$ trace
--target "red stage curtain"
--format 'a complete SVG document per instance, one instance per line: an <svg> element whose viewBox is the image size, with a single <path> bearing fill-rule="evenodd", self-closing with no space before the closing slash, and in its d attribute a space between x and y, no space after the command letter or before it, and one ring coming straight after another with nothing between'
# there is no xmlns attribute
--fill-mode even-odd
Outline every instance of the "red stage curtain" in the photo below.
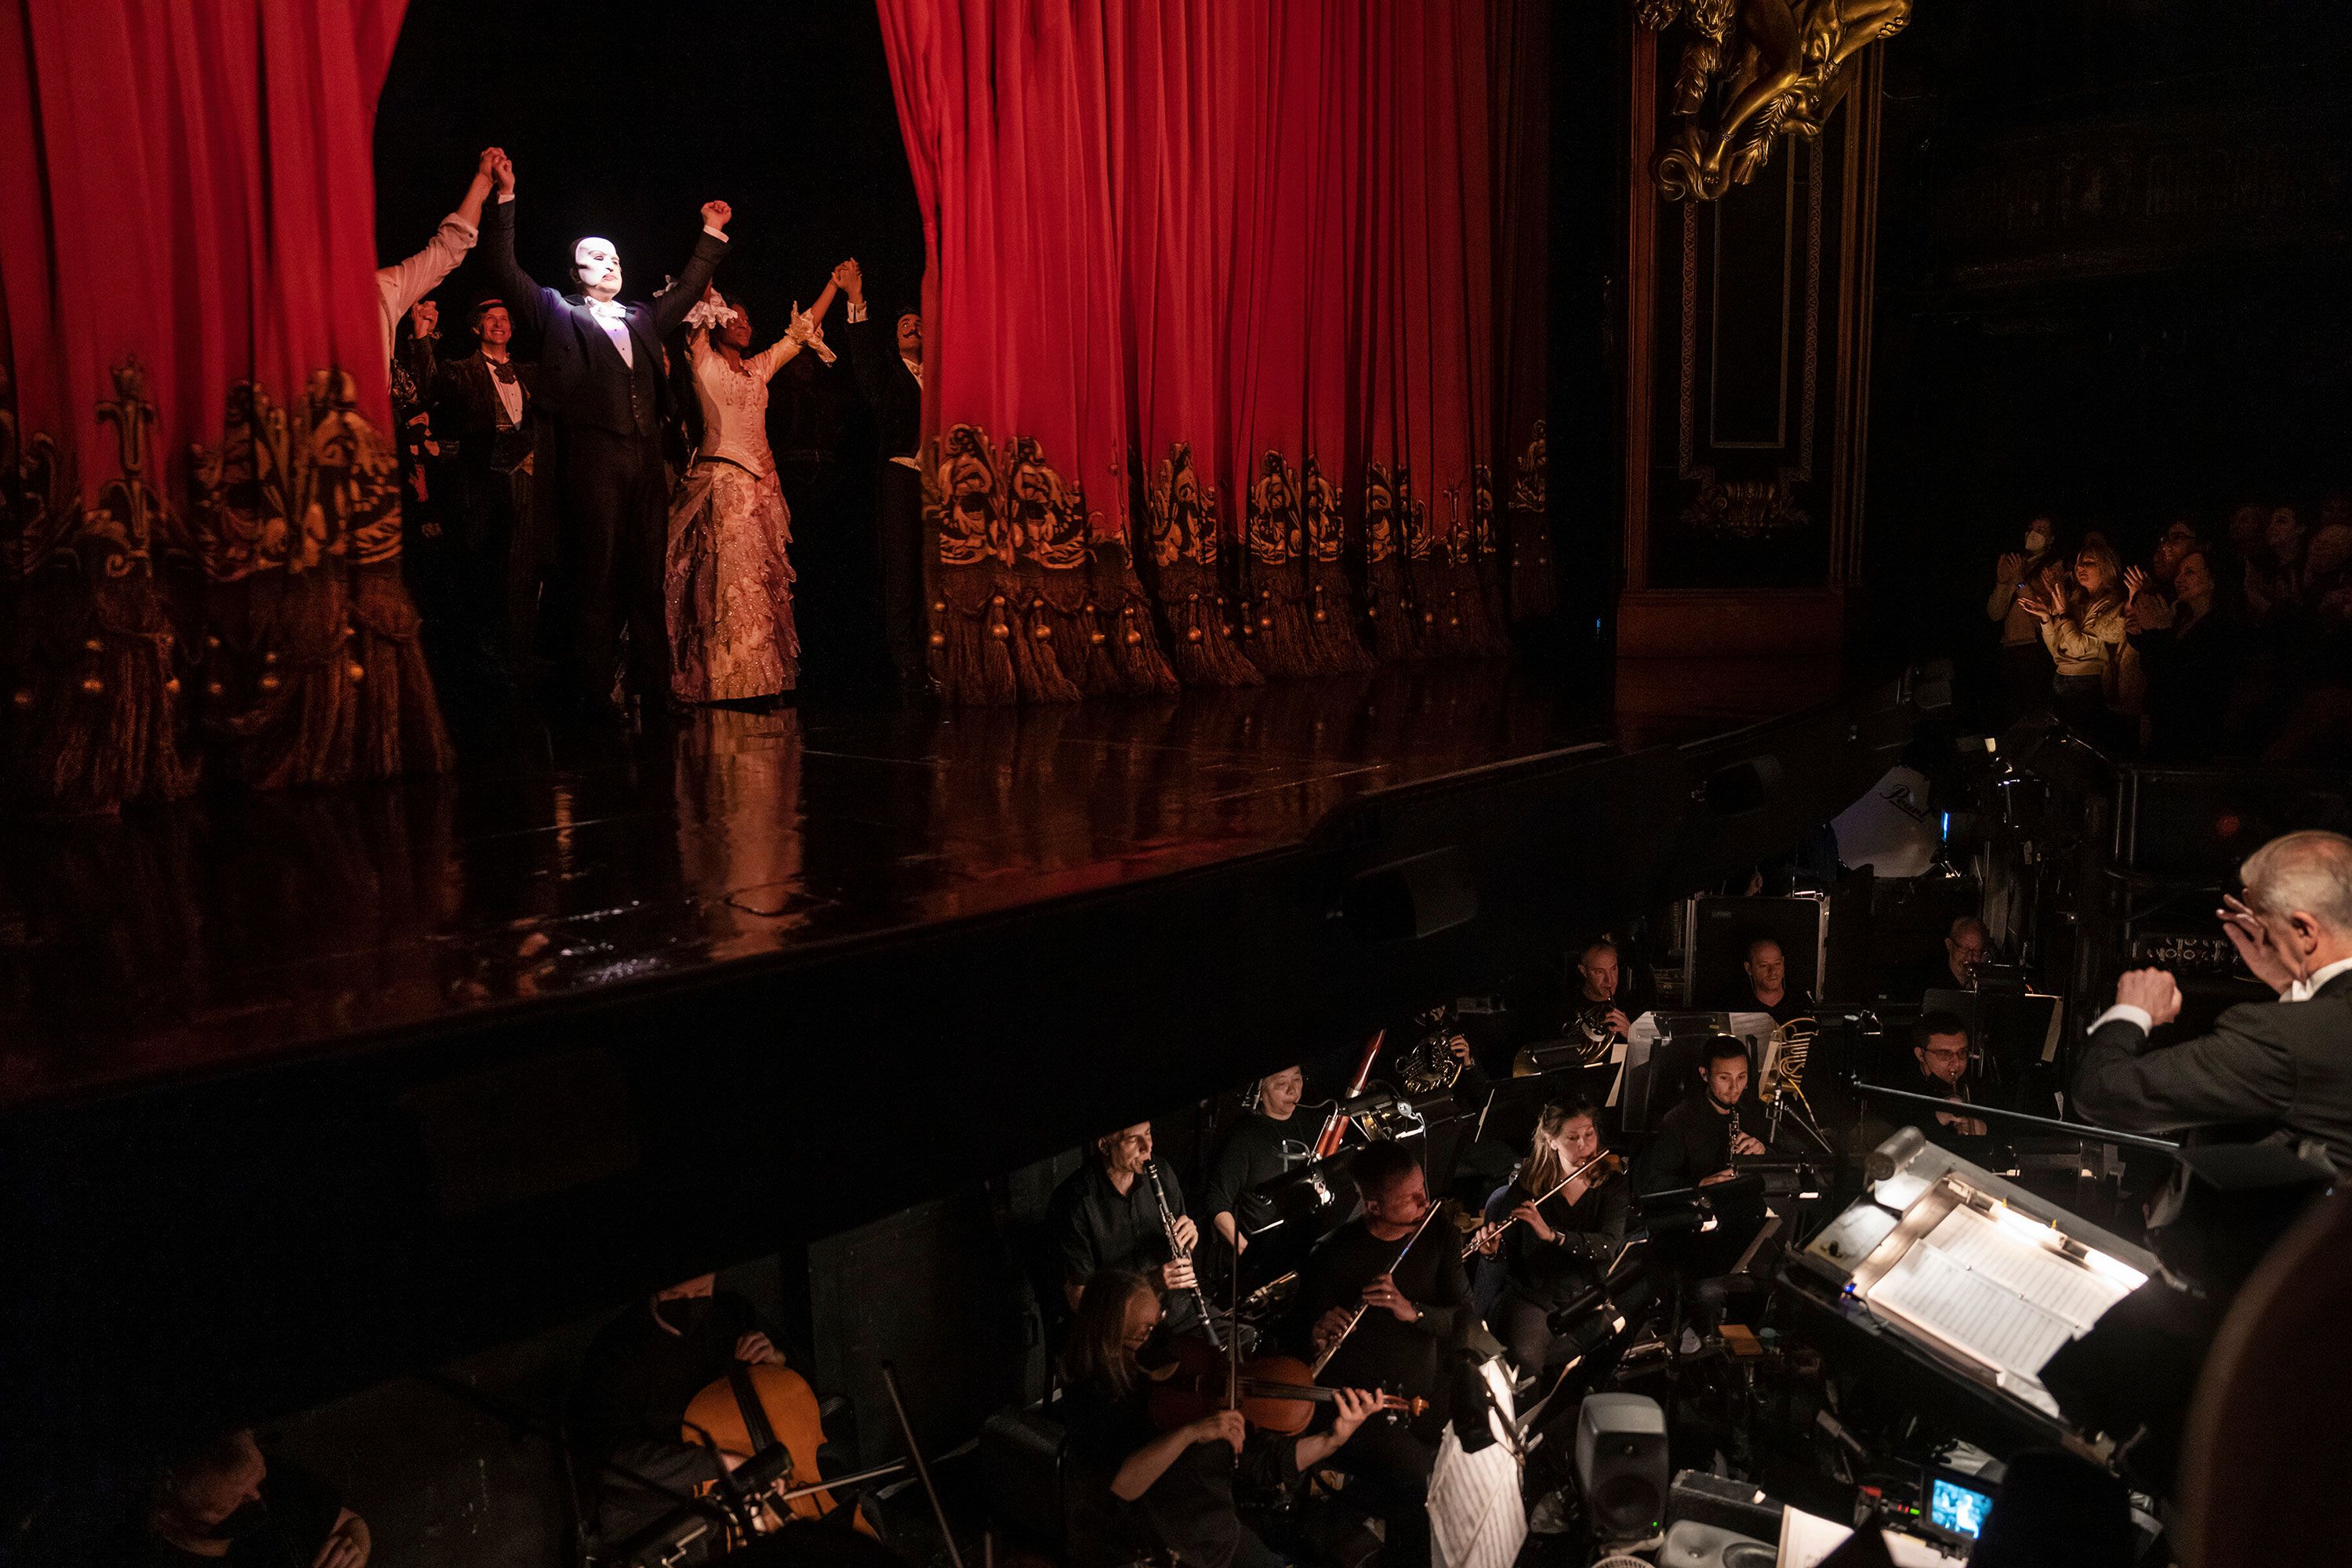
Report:
<svg viewBox="0 0 2352 1568"><path fill-rule="evenodd" d="M230 776L265 787L446 767L449 754L399 574L399 511L374 272L371 126L406 0L0 0L0 351L13 395L0 531L19 625L8 658L10 773L49 805L84 810L188 791L207 751Z"/></svg>
<svg viewBox="0 0 2352 1568"><path fill-rule="evenodd" d="M926 416L940 441L930 478L940 546L932 605L934 658L951 697L992 701L1167 687L1154 627L1185 683L1225 684L1362 667L1370 658L1500 652L1503 586L1493 499L1496 244L1496 48L1538 37L1516 18L1540 0L877 0L929 246ZM1143 616L1138 582L1149 585L1159 616Z"/></svg>

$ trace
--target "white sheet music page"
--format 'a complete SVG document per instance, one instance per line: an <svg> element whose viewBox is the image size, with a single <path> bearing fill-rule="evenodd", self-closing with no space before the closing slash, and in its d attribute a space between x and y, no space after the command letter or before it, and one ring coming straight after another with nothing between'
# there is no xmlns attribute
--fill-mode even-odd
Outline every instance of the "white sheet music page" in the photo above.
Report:
<svg viewBox="0 0 2352 1568"><path fill-rule="evenodd" d="M1865 1295L1866 1302L2001 1373L2038 1385L2038 1372L2063 1344L2084 1332L2127 1291L2125 1287L1966 1205L1957 1207L1915 1245Z"/></svg>
<svg viewBox="0 0 2352 1568"><path fill-rule="evenodd" d="M1429 1486L1427 1507L1431 1523L1433 1568L1511 1568L1528 1535L1511 1385L1497 1358L1480 1369L1493 1400L1487 1425L1496 1440L1475 1454L1465 1454L1451 1421L1443 1431Z"/></svg>
<svg viewBox="0 0 2352 1568"><path fill-rule="evenodd" d="M1852 1535L1852 1529L1790 1506L1784 1510L1775 1568L1815 1568ZM1931 1544L1897 1531L1881 1531L1891 1560L1899 1568L1952 1568L1952 1561Z"/></svg>

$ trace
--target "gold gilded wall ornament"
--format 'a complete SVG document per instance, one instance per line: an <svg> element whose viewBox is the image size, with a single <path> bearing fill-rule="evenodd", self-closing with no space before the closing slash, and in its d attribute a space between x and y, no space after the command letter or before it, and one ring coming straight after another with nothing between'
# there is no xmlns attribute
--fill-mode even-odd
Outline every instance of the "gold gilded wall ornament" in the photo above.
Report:
<svg viewBox="0 0 2352 1568"><path fill-rule="evenodd" d="M1913 0L1635 0L1637 18L1660 33L1680 25L1684 45L1671 105L1681 127L1655 161L1654 176L1664 194L1675 199L1716 200L1733 184L1747 184L1769 159L1775 138L1784 134L1810 139L1817 135L1852 81L1851 59L1865 47L1898 33L1909 19Z"/></svg>

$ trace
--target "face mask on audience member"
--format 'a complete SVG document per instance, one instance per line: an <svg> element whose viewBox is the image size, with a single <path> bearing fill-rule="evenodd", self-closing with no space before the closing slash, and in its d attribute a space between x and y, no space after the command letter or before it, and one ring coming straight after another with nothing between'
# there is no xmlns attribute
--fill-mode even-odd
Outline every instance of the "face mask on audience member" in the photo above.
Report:
<svg viewBox="0 0 2352 1568"><path fill-rule="evenodd" d="M2025 538L2025 549L2029 556L2038 556L2047 550L2051 542L2051 535L2047 522L2038 520L2029 525Z"/></svg>

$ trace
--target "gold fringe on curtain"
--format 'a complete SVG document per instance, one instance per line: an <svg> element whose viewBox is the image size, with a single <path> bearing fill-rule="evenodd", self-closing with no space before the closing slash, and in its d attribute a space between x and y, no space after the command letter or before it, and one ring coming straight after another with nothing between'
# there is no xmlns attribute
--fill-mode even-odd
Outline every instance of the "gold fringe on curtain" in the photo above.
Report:
<svg viewBox="0 0 2352 1568"><path fill-rule="evenodd" d="M1173 442L1145 492L1157 596L1170 630L1170 650L1176 672L1182 685L1234 687L1263 684L1265 676L1235 646L1234 621L1219 574L1220 521L1216 489L1200 484L1189 442Z"/></svg>
<svg viewBox="0 0 2352 1568"><path fill-rule="evenodd" d="M1510 621L1516 623L1550 616L1557 607L1557 590L1553 572L1546 500L1546 433L1544 421L1535 421L1530 440L1516 462L1517 472L1507 509L1510 521L1507 563Z"/></svg>

